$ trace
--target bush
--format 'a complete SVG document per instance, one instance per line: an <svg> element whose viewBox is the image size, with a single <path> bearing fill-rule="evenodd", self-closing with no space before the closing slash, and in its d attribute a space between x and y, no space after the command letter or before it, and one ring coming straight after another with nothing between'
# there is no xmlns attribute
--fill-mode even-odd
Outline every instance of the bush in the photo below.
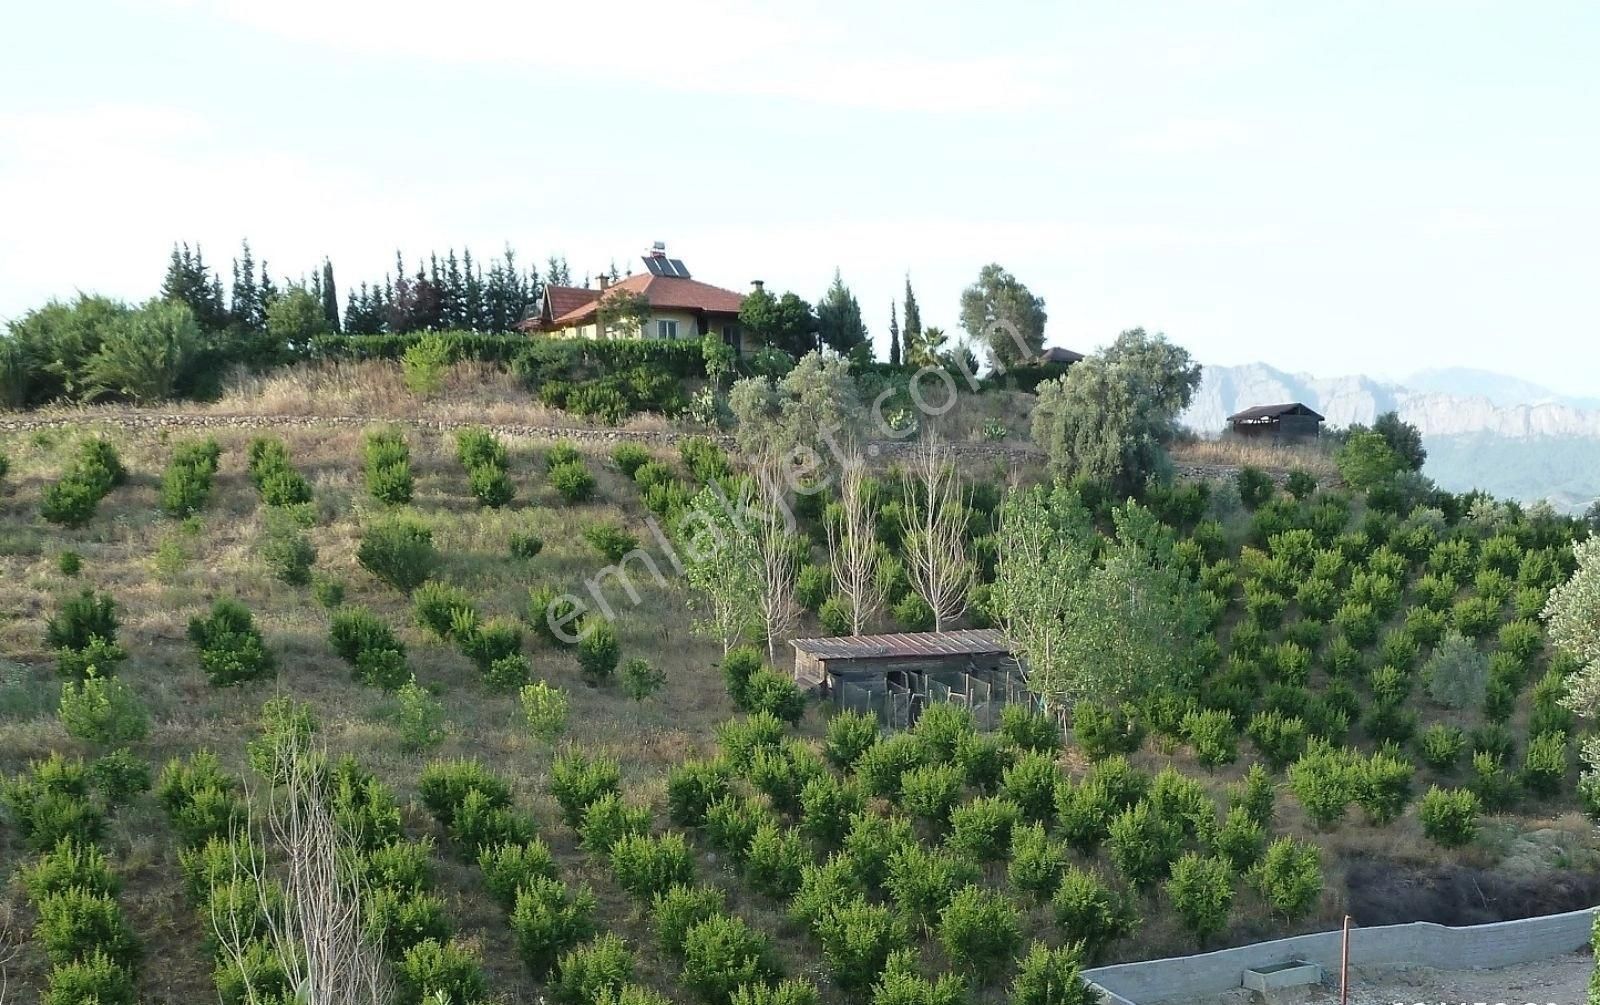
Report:
<svg viewBox="0 0 1600 1005"><path fill-rule="evenodd" d="M1230 808L1212 844L1217 853L1225 858L1236 873L1245 873L1259 861L1265 847L1266 832L1264 825L1256 821L1247 807L1237 805Z"/></svg>
<svg viewBox="0 0 1600 1005"><path fill-rule="evenodd" d="M879 723L872 713L844 710L835 713L828 721L823 747L824 756L839 769L848 770L853 768L863 753L877 743L879 738ZM726 673L726 658L723 666Z"/></svg>
<svg viewBox="0 0 1600 1005"><path fill-rule="evenodd" d="M642 701L660 691L666 681L665 671L655 667L647 660L641 657L635 657L623 662L620 673L624 694L636 701Z"/></svg>
<svg viewBox="0 0 1600 1005"><path fill-rule="evenodd" d="M1138 922L1122 899L1092 874L1076 867L1068 867L1052 898L1052 908L1055 920L1067 942L1082 944L1087 959L1096 960L1113 943L1131 933Z"/></svg>
<svg viewBox="0 0 1600 1005"><path fill-rule="evenodd" d="M575 504L587 501L592 497L595 486L595 480L580 460L556 465L549 470L549 479L552 486L567 503Z"/></svg>
<svg viewBox="0 0 1600 1005"><path fill-rule="evenodd" d="M480 847L477 860L485 885L493 899L504 909L509 911L514 907L519 891L541 880L555 880L557 872L553 857L544 843L535 837L524 842Z"/></svg>
<svg viewBox="0 0 1600 1005"><path fill-rule="evenodd" d="M611 868L619 886L638 900L647 902L675 887L693 882L693 857L681 834L670 833L652 839L642 832L621 837L610 850Z"/></svg>
<svg viewBox="0 0 1600 1005"><path fill-rule="evenodd" d="M446 641L451 639L459 627L470 627L476 629L479 615L469 595L463 589L432 579L419 585L412 594L413 620L439 639Z"/></svg>
<svg viewBox="0 0 1600 1005"><path fill-rule="evenodd" d="M935 619L934 612L929 604L920 596L914 593L909 593L891 606L891 612L894 620L901 629L907 632L926 632L933 630Z"/></svg>
<svg viewBox="0 0 1600 1005"><path fill-rule="evenodd" d="M1024 820L1044 822L1053 816L1056 789L1061 780L1052 756L1035 752L1028 752L1019 756L1002 773L999 795L1017 805Z"/></svg>
<svg viewBox="0 0 1600 1005"><path fill-rule="evenodd" d="M213 438L203 442L189 441L178 445L162 477L160 492L162 510L173 518L182 519L201 510L209 498L220 455L220 448Z"/></svg>
<svg viewBox="0 0 1600 1005"><path fill-rule="evenodd" d="M1182 731L1194 750L1198 761L1209 768L1233 762L1237 757L1237 746L1233 720L1228 713L1216 710L1202 711L1187 712L1182 721Z"/></svg>
<svg viewBox="0 0 1600 1005"><path fill-rule="evenodd" d="M1166 886L1174 911L1185 928L1202 941L1225 928L1233 897L1232 879L1228 863L1219 857L1204 857L1194 852L1187 852L1174 863Z"/></svg>
<svg viewBox="0 0 1600 1005"><path fill-rule="evenodd" d="M1002 895L971 884L956 893L941 913L938 930L939 942L957 969L974 973L981 983L988 983L1015 954L1021 940L1019 920L1014 906Z"/></svg>
<svg viewBox="0 0 1600 1005"><path fill-rule="evenodd" d="M698 827L704 823L707 808L728 793L728 772L720 762L686 761L668 770L667 780L668 818L679 827Z"/></svg>
<svg viewBox="0 0 1600 1005"><path fill-rule="evenodd" d="M432 1005L440 994L443 1001L465 1003L481 1001L487 994L487 982L476 954L452 940L445 942L430 938L411 946L395 966L396 1002L402 1005Z"/></svg>
<svg viewBox="0 0 1600 1005"><path fill-rule="evenodd" d="M1520 774L1521 783L1531 792L1540 796L1548 797L1557 793L1565 779L1568 768L1568 747L1566 735L1553 731L1536 734L1530 738L1525 754L1524 765Z"/></svg>
<svg viewBox="0 0 1600 1005"><path fill-rule="evenodd" d="M945 848L930 848L915 841L890 852L883 885L904 917L919 926L931 928L956 891L980 878L979 868L968 859Z"/></svg>
<svg viewBox="0 0 1600 1005"><path fill-rule="evenodd" d="M606 523L590 525L583 530L583 537L605 558L612 563L619 563L629 554L639 548L639 542L635 536L618 525Z"/></svg>
<svg viewBox="0 0 1600 1005"><path fill-rule="evenodd" d="M202 668L212 686L228 686L273 676L276 671L276 661L265 647L259 630L254 627L252 615L244 605L236 600L225 598L215 601L208 615L191 619L188 628L188 637L198 648Z"/></svg>
<svg viewBox="0 0 1600 1005"><path fill-rule="evenodd" d="M1500 612L1498 603L1481 596L1464 598L1453 606L1451 617L1452 627L1458 632L1471 639L1481 639L1489 634L1499 623Z"/></svg>
<svg viewBox="0 0 1600 1005"><path fill-rule="evenodd" d="M614 625L609 619L595 615L587 615L581 623L581 638L577 645L577 659L581 670L587 678L596 682L609 679L615 671L620 658L620 646Z"/></svg>
<svg viewBox="0 0 1600 1005"><path fill-rule="evenodd" d="M404 654L403 644L395 637L388 625L365 608L353 607L338 610L333 615L330 628L330 641L337 654L348 663L355 665L362 654L370 650L393 650Z"/></svg>
<svg viewBox="0 0 1600 1005"><path fill-rule="evenodd" d="M1183 836L1181 827L1174 821L1167 820L1147 801L1141 800L1132 807L1124 810L1110 820L1107 835L1111 858L1125 879L1139 889L1149 889L1164 876L1179 851Z"/></svg>
<svg viewBox="0 0 1600 1005"><path fill-rule="evenodd" d="M36 905L51 896L76 888L94 896L114 897L120 888L120 882L110 868L103 854L97 846L68 838L60 841L50 850L39 856L32 866L23 866L19 875L29 900Z"/></svg>
<svg viewBox="0 0 1600 1005"><path fill-rule="evenodd" d="M1366 760L1354 764L1354 796L1365 812L1370 823L1375 826L1387 825L1399 817L1411 797L1411 783L1414 772L1412 764L1398 755L1379 750Z"/></svg>
<svg viewBox="0 0 1600 1005"><path fill-rule="evenodd" d="M650 826L650 813L648 808L628 805L618 793L607 793L592 801L584 810L579 830L581 848L592 854L609 854L617 843L628 836L648 833Z"/></svg>
<svg viewBox="0 0 1600 1005"><path fill-rule="evenodd" d="M569 1005L591 1005L617 992L632 980L634 969L633 956L620 937L608 932L570 951L560 959L551 989L554 999Z"/></svg>
<svg viewBox="0 0 1600 1005"><path fill-rule="evenodd" d="M826 913L815 926L815 933L831 975L838 987L853 991L868 987L881 972L891 953L909 946L910 935L905 925L884 906L869 904L864 898L858 897Z"/></svg>
<svg viewBox="0 0 1600 1005"><path fill-rule="evenodd" d="M1080 701L1073 707L1072 716L1073 731L1078 744L1091 760L1099 761L1111 755L1131 753L1137 749L1143 737L1143 728L1127 706L1107 706L1094 702Z"/></svg>
<svg viewBox="0 0 1600 1005"><path fill-rule="evenodd" d="M1055 890L1068 863L1068 853L1065 844L1050 838L1041 822L1014 828L1007 877L1012 888L1034 900L1047 899Z"/></svg>
<svg viewBox="0 0 1600 1005"><path fill-rule="evenodd" d="M1276 795L1276 786L1266 770L1258 764L1251 766L1243 779L1230 785L1227 790L1229 807L1243 809L1251 819L1264 828L1271 824L1274 816L1274 806Z"/></svg>
<svg viewBox="0 0 1600 1005"><path fill-rule="evenodd" d="M1348 752L1335 749L1325 743L1317 742L1289 768L1289 787L1317 827L1326 829L1342 817L1355 792L1355 770Z"/></svg>
<svg viewBox="0 0 1600 1005"><path fill-rule="evenodd" d="M785 900L793 896L799 887L802 867L812 860L810 852L800 835L792 830L784 830L771 821L759 825L751 836L745 855L746 880L753 890L775 899Z"/></svg>
<svg viewBox="0 0 1600 1005"><path fill-rule="evenodd" d="M1460 847L1472 842L1477 836L1481 806L1479 799L1473 792L1463 789L1444 790L1434 785L1422 798L1419 809L1424 834L1439 845L1449 848Z"/></svg>
<svg viewBox="0 0 1600 1005"><path fill-rule="evenodd" d="M117 678L104 678L94 675L91 667L91 674L80 683L68 682L63 685L58 715L69 736L85 742L102 746L119 746L142 740L148 731L148 714L133 690Z"/></svg>
<svg viewBox="0 0 1600 1005"><path fill-rule="evenodd" d="M1307 731L1303 721L1296 717L1287 717L1273 709L1256 713L1249 722L1247 733L1265 761L1276 771L1281 770L1303 753L1307 742Z"/></svg>
<svg viewBox="0 0 1600 1005"><path fill-rule="evenodd" d="M1431 726L1421 734L1419 741L1419 752L1425 764L1438 771L1448 772L1453 770L1465 746L1465 739L1462 732L1459 728L1440 723Z"/></svg>
<svg viewBox="0 0 1600 1005"><path fill-rule="evenodd" d="M1286 836L1271 843L1259 864L1251 873L1251 881L1275 912L1292 922L1309 915L1319 902L1323 885L1319 851L1316 846Z"/></svg>
<svg viewBox="0 0 1600 1005"><path fill-rule="evenodd" d="M510 503L515 494L515 489L508 472L505 468L489 465L480 465L468 469L468 479L469 489L476 500L485 508L500 508Z"/></svg>
<svg viewBox="0 0 1600 1005"><path fill-rule="evenodd" d="M497 617L478 622L476 612L460 612L453 624L452 632L463 655L470 659L485 675L500 660L521 655L522 633L519 623L510 617Z"/></svg>
<svg viewBox="0 0 1600 1005"><path fill-rule="evenodd" d="M65 648L57 650L56 670L58 675L69 680L83 680L91 676L108 677L116 673L117 669L127 656L127 652L115 643L93 636L86 647L80 650Z"/></svg>
<svg viewBox="0 0 1600 1005"><path fill-rule="evenodd" d="M419 775L419 793L425 807L433 817L446 827L453 825L457 811L473 791L488 796L491 806L508 807L511 801L509 790L503 780L494 775L475 759L457 759L429 762Z"/></svg>
<svg viewBox="0 0 1600 1005"><path fill-rule="evenodd" d="M1236 475L1236 483L1241 501L1246 508L1253 511L1270 499L1274 493L1275 486L1270 476L1260 469L1248 465L1241 468Z"/></svg>
<svg viewBox="0 0 1600 1005"><path fill-rule="evenodd" d="M1509 656L1524 668L1528 667L1543 648L1543 633L1538 624L1529 620L1518 620L1506 623L1499 628L1498 638L1501 652Z"/></svg>
<svg viewBox="0 0 1600 1005"><path fill-rule="evenodd" d="M341 582L332 578L319 575L313 575L312 580L313 595L318 604L328 610L336 610L344 603L344 588Z"/></svg>
<svg viewBox="0 0 1600 1005"><path fill-rule="evenodd" d="M632 479L640 467L652 460L652 456L646 448L638 444L630 443L622 443L614 447L611 455L613 461L626 477Z"/></svg>
<svg viewBox="0 0 1600 1005"><path fill-rule="evenodd" d="M542 551L543 541L537 534L530 532L524 533L514 533L509 537L508 550L513 557L525 560L530 560L536 557Z"/></svg>
<svg viewBox="0 0 1600 1005"><path fill-rule="evenodd" d="M844 852L854 864L858 878L867 887L880 887L886 878L891 855L915 842L910 820L901 817L887 817L865 812L854 816L844 842Z"/></svg>
<svg viewBox="0 0 1600 1005"><path fill-rule="evenodd" d="M65 891L45 897L36 904L38 918L33 934L48 959L57 966L83 960L96 953L102 953L118 965L133 969L141 952L138 941L113 898L105 894L94 893L82 888L71 888Z"/></svg>
<svg viewBox="0 0 1600 1005"><path fill-rule="evenodd" d="M851 817L863 809L865 800L859 788L852 782L842 782L829 773L822 772L804 782L799 795L800 813L799 828L806 836L826 847L835 847L842 841L848 830Z"/></svg>
<svg viewBox="0 0 1600 1005"><path fill-rule="evenodd" d="M518 890L509 922L523 962L538 979L545 978L563 953L591 936L595 930L593 918L596 905L595 897L586 886L572 890L555 879L535 878Z"/></svg>
<svg viewBox="0 0 1600 1005"><path fill-rule="evenodd" d="M744 691L743 709L752 714L766 713L792 725L797 724L804 714L805 706L805 695L790 677L770 668L763 667L750 676Z"/></svg>
<svg viewBox="0 0 1600 1005"><path fill-rule="evenodd" d="M366 434L363 447L365 481L368 492L379 502L392 505L410 503L413 492L413 481L411 473L409 449L402 434L396 429L371 430Z"/></svg>
<svg viewBox="0 0 1600 1005"><path fill-rule="evenodd" d="M62 575L69 577L77 576L81 569L81 558L75 551L62 551L58 557L58 568Z"/></svg>
<svg viewBox="0 0 1600 1005"><path fill-rule="evenodd" d="M681 956L685 937L690 929L702 922L724 912L727 898L719 887L695 887L680 883L656 895L652 901L651 922L663 950L672 956Z"/></svg>
<svg viewBox="0 0 1600 1005"><path fill-rule="evenodd" d="M578 749L556 756L551 768L551 791L561 808L567 825L576 830L588 806L603 795L620 793L620 769L615 761L607 758L589 758Z"/></svg>
<svg viewBox="0 0 1600 1005"><path fill-rule="evenodd" d="M682 984L708 1005L722 1005L742 985L768 981L778 976L776 966L771 962L769 944L765 935L751 928L741 918L719 914L697 924L684 933Z"/></svg>
<svg viewBox="0 0 1600 1005"><path fill-rule="evenodd" d="M721 663L721 670L726 690L737 706L745 708L745 690L752 675L763 667L763 658L758 650L750 646L739 646L729 650L724 656Z"/></svg>
<svg viewBox="0 0 1600 1005"><path fill-rule="evenodd" d="M304 586L311 581L311 568L317 557L316 548L296 521L280 511L274 510L267 514L263 535L258 547L261 558L275 577L289 585Z"/></svg>
<svg viewBox="0 0 1600 1005"><path fill-rule="evenodd" d="M951 847L979 861L994 861L1003 858L1009 849L1012 829L1019 821L1021 814L1016 804L998 797L977 797L966 804L955 808L950 815L951 831L947 839Z"/></svg>
<svg viewBox="0 0 1600 1005"><path fill-rule="evenodd" d="M120 965L103 952L96 951L82 959L55 966L48 975L46 989L41 999L42 1005L135 1005L137 998L136 982L130 970Z"/></svg>
<svg viewBox="0 0 1600 1005"><path fill-rule="evenodd" d="M1006 704L1001 709L1000 735L1008 742L1020 750L1031 751L1053 755L1060 750L1062 742L1061 731L1054 721L1022 704Z"/></svg>
<svg viewBox="0 0 1600 1005"><path fill-rule="evenodd" d="M377 578L404 593L409 593L434 575L440 560L433 544L431 530L415 520L399 516L380 519L367 527L357 551L359 563Z"/></svg>
<svg viewBox="0 0 1600 1005"><path fill-rule="evenodd" d="M1369 603L1346 602L1334 614L1333 623L1355 647L1363 648L1371 644L1376 638L1379 622L1379 618Z"/></svg>
<svg viewBox="0 0 1600 1005"><path fill-rule="evenodd" d="M1453 708L1472 707L1482 702L1488 678L1488 660L1467 637L1452 631L1438 644L1422 670L1431 697L1439 704Z"/></svg>
<svg viewBox="0 0 1600 1005"><path fill-rule="evenodd" d="M45 644L48 649L81 651L88 648L96 637L105 643L115 643L119 624L116 614L116 604L110 597L97 595L93 590L85 589L81 593L62 602L59 611L46 621Z"/></svg>

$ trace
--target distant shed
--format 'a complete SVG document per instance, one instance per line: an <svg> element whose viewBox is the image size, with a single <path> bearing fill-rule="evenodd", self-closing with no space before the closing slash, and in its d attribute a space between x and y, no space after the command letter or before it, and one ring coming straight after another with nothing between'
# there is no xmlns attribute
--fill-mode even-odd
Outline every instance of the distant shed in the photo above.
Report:
<svg viewBox="0 0 1600 1005"><path fill-rule="evenodd" d="M1253 438L1268 438L1276 440L1299 440L1314 439L1319 436L1324 417L1301 402L1254 406L1227 417L1231 430L1235 435Z"/></svg>
<svg viewBox="0 0 1600 1005"><path fill-rule="evenodd" d="M914 722L928 702L950 702L970 707L981 726L992 727L1002 703L1030 700L1022 668L1000 631L985 629L944 632L910 633L792 640L796 655L794 677L799 684L819 689L844 707L875 711L889 726L904 727Z"/></svg>

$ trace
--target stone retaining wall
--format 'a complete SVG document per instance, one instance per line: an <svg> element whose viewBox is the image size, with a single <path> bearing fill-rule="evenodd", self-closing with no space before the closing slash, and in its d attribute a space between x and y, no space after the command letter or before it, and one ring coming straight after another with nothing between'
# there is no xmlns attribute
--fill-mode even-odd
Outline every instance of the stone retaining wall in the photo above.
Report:
<svg viewBox="0 0 1600 1005"><path fill-rule="evenodd" d="M1425 922L1351 929L1350 966L1367 969L1413 965L1448 971L1503 967L1553 958L1588 947L1596 908L1567 913L1466 927L1449 927ZM1084 975L1112 1005L1142 1005L1215 996L1240 987L1243 971L1303 960L1321 965L1325 973L1339 973L1342 933L1336 931L1306 935L1186 957L1113 965L1084 971Z"/></svg>

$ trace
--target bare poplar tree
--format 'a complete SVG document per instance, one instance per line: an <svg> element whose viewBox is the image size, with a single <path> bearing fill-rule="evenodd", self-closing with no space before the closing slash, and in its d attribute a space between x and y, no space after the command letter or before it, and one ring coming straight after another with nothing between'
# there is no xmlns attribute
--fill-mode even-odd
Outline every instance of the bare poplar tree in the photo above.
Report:
<svg viewBox="0 0 1600 1005"><path fill-rule="evenodd" d="M933 611L935 630L943 630L944 625L964 614L974 574L965 539L966 501L961 479L936 430L928 423L909 457L909 478L905 488L905 508L909 525L904 546L908 578L913 588Z"/></svg>
<svg viewBox="0 0 1600 1005"><path fill-rule="evenodd" d="M393 998L380 948L364 934L362 885L348 864L357 840L339 823L326 793L319 768L327 760L284 742L274 752L278 785L269 790L264 820L246 823L249 834L272 851L268 856L240 850L235 841L234 872L240 881L254 887L261 905L279 904L279 908L263 910L266 940L281 962L299 1000L307 1005L387 1005ZM237 909L213 917L214 930L223 952L245 977L247 1005L265 1001L263 990L249 986L250 969L245 965L256 917L241 917ZM267 863L268 857L278 860L275 868Z"/></svg>
<svg viewBox="0 0 1600 1005"><path fill-rule="evenodd" d="M882 592L877 581L878 557L873 519L866 491L865 462L859 453L852 448L842 456L839 480L839 515L837 520L826 519L825 526L833 576L837 592L848 606L851 625L850 634L859 637L883 603Z"/></svg>
<svg viewBox="0 0 1600 1005"><path fill-rule="evenodd" d="M746 523L753 537L756 579L760 586L759 611L767 645L769 662L776 662L776 646L790 637L798 618L795 591L798 570L786 490L788 470L788 456L776 450L768 450L757 456L752 465L755 484L755 493Z"/></svg>

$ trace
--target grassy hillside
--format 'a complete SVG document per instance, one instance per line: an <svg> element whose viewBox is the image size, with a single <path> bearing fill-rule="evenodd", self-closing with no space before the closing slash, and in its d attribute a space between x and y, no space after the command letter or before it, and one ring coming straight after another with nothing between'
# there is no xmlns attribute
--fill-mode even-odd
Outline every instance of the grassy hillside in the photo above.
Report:
<svg viewBox="0 0 1600 1005"><path fill-rule="evenodd" d="M480 506L452 436L408 428L410 502L379 503L366 476L361 431L313 427L276 430L311 502L273 507L264 496L295 495L292 475L263 492L249 470L253 429L218 430L214 486L188 518L165 514L162 480L184 436L104 429L127 472L79 527L63 527L40 516L92 429L14 434L0 440L11 465L0 490L0 679L0 773L20 779L54 753L91 763L110 747L71 737L57 712L63 686L46 626L84 588L113 599L124 660L114 671L149 711L150 729L130 750L157 774L155 790L110 805L103 784L78 797L108 816L99 844L122 885L113 899L142 947L140 1002L212 1001L214 964L201 912L207 893L186 885L182 851L226 830L226 816L197 821L168 764L210 750L236 789L213 785L223 800L260 799L266 784L247 758L267 700L284 695L309 706L321 741L362 789L361 813L394 829L385 840L428 841L428 933L454 938L482 969L488 1001L530 1001L543 989L513 897L497 904L474 848L481 835L544 841L562 883L594 892L593 928L618 934L632 951L634 980L681 1002L700 1000L712 984L663 942L646 883L614 868L596 822L588 839L572 826L593 796L613 788L647 815L650 833L685 835L688 875L670 840L632 849L677 877L724 891L728 911L770 942L770 970L815 981L829 1003L863 1000L832 943L806 920L815 897L866 893L856 937L878 923L914 951L919 972L987 973L981 949L940 928L938 908L958 886L979 931L1018 931L973 997L1000 1002L1027 943L1104 934L1103 960L1189 951L1201 944L1175 917L1160 861L1142 890L1109 822L1144 789L1167 853L1232 851L1231 906L1209 946L1328 926L1367 891L1348 890L1345 878L1378 865L1397 890L1454 868L1501 881L1527 909L1597 858L1593 829L1579 813L1565 732L1553 784L1524 771L1531 731L1550 725L1560 675L1530 622L1561 565L1560 528L1375 518L1343 496L1278 497L1250 512L1197 492L1151 502L1182 534L1179 550L1208 594L1218 642L1205 659L1201 706L1229 713L1216 742L1236 746L1235 760L1204 749L1183 704L1100 712L1101 732L1063 741L1043 720L1016 719L995 740L978 739L958 715L929 715L911 738L882 740L855 756L843 722L813 703L794 727L758 709L789 710L780 687L734 702L725 689L720 647L695 635L683 585L636 575L637 605L612 586L621 658L643 657L666 676L660 692L639 702L581 671L578 656L525 626L511 646L570 701L565 735L553 744L533 735L504 665L479 665L482 650L424 629L405 593L377 579L357 558L363 540L396 515L428 529L440 560L431 578L458 587L483 619L526 617L531 587L575 590L609 563L589 529L608 524L649 544L647 501L665 512L675 489L647 493L605 452L577 451L595 486L586 502L563 497L543 440L507 440L508 506ZM444 739L433 749L407 752L399 701L369 664L354 672L329 641L335 609L361 606L389 627L404 647L404 668L443 705ZM223 597L243 603L276 667L266 679L215 687L202 667L240 666L200 654L189 626ZM1296 770L1326 769L1348 787L1348 812L1315 826L1282 769L1243 784L1272 737L1285 765L1301 750L1289 719L1351 751ZM1492 662L1490 693L1458 709L1436 705L1423 678L1434 636L1453 623L1470 629ZM1320 849L1321 886L1299 910L1275 909L1248 874L1254 845L1283 836ZM1449 849L1424 836L1416 801L1433 784L1502 800L1471 843ZM1413 771L1398 817L1376 826L1353 799L1384 739ZM20 880L6 889L22 951L12 970L29 997L47 984L48 946L25 937L39 914ZM476 786L506 796L489 822L463 824L461 802L438 796L453 758L477 758ZM1497 750L1480 780L1465 749L1450 770L1422 763L1419 739L1430 726L1460 727L1464 746ZM0 872L10 875L42 858L13 799L0 843ZM272 565L298 528L316 551L310 582L283 582ZM690 469L677 452L654 452L654 476L689 487ZM1126 926L1092 926L1081 907L1101 888ZM728 796L707 817L683 797L698 782ZM986 538L998 493L987 491L971 528ZM603 802L615 830L640 826L612 802ZM1069 866L1077 886L1059 894L1058 873ZM858 798L867 816L852 825L847 811ZM826 558L810 526L810 560ZM944 878L920 891L911 878Z"/></svg>

